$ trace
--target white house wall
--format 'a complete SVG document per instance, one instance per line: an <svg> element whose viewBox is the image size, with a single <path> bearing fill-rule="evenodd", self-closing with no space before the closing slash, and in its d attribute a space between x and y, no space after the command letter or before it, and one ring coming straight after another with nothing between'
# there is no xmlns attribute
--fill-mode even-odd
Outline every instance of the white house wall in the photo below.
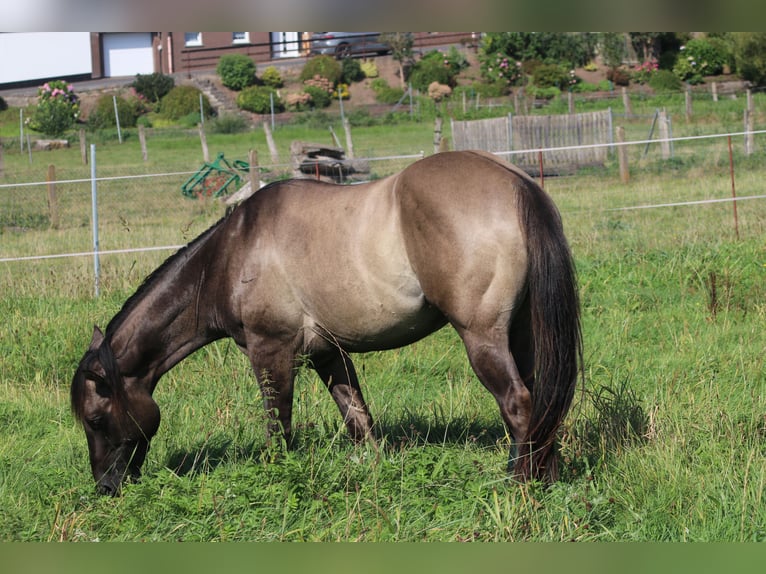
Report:
<svg viewBox="0 0 766 574"><path fill-rule="evenodd" d="M23 33L0 33L0 84L80 75L92 73L90 32L25 32Z"/></svg>

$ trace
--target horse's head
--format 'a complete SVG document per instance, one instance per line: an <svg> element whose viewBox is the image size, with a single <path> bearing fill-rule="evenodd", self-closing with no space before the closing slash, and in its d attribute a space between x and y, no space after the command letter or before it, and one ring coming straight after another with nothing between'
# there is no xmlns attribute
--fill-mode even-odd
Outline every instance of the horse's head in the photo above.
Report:
<svg viewBox="0 0 766 574"><path fill-rule="evenodd" d="M148 450L150 441L158 429L160 418L159 408L146 389L127 387L119 369L110 344L96 326L90 347L83 357L73 378L71 389L71 405L74 415L82 422L87 438L92 472L97 484L98 491L103 494L118 495L124 479L135 480L140 476L140 469Z"/></svg>

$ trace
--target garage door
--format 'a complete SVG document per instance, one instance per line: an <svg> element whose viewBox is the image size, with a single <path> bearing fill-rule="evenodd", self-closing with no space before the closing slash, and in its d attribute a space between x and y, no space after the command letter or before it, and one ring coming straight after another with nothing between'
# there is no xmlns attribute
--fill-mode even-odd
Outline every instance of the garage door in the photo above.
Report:
<svg viewBox="0 0 766 574"><path fill-rule="evenodd" d="M104 67L104 73L105 77L134 76L138 74L149 74L154 72L154 66L151 33L110 33L103 35Z"/></svg>

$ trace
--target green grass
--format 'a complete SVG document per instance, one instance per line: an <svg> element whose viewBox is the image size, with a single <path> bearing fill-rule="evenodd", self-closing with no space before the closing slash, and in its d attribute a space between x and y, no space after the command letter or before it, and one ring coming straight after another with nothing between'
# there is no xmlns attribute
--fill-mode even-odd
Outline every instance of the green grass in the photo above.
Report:
<svg viewBox="0 0 766 574"><path fill-rule="evenodd" d="M456 334L447 328L410 348L356 357L356 365L381 436L377 446L351 444L326 388L310 371L300 371L295 400L296 446L289 453L265 448L262 404L246 358L227 340L207 346L162 378L155 394L164 416L138 484L128 486L120 499L105 499L94 494L84 435L68 411L70 377L88 343L93 323L103 326L167 252L103 256L102 297L93 299L92 262L87 258L0 264L0 426L0 540L110 540L535 541L761 541L766 539L766 376L766 243L766 204L761 199L739 203L739 241L735 237L730 203L614 212L619 207L728 197L731 191L725 142L678 144L672 161L636 154L629 185L621 184L615 165L545 182L560 209L576 257L582 296L586 380L562 432L562 479L550 487L515 484L506 473L508 440L493 400L472 374ZM181 198L178 176L100 183L102 249L185 243L223 214L220 205ZM0 257L89 249L89 184L60 184L61 228L49 229L44 189L0 188ZM160 167L199 166L198 140L175 133L155 133L151 164L144 167L135 139L99 143L100 168L110 174L150 173ZM432 123L425 121L355 130L355 147L383 154L429 151ZM36 155L30 168L26 157L7 149L5 182L29 181L53 160L62 174L88 174L75 149ZM207 137L212 149L240 159L254 145L263 159L269 155L258 133ZM759 194L765 172L758 158L746 158L735 152L736 180L740 196ZM283 150L292 139L326 139L325 130L285 126L274 132ZM729 120L706 113L702 128L680 121L676 131L724 130Z"/></svg>

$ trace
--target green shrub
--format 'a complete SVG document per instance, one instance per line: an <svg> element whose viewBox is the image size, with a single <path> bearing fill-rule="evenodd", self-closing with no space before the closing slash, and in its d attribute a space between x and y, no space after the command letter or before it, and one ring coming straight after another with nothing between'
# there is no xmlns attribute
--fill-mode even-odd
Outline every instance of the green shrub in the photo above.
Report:
<svg viewBox="0 0 766 574"><path fill-rule="evenodd" d="M224 114L214 119L210 122L212 133L231 134L247 131L248 127L248 123L241 115L233 114Z"/></svg>
<svg viewBox="0 0 766 574"><path fill-rule="evenodd" d="M660 69L652 74L649 80L649 85L655 92L680 91L683 85L678 76L671 71Z"/></svg>
<svg viewBox="0 0 766 574"><path fill-rule="evenodd" d="M311 105L316 108L323 108L327 107L331 104L332 98L331 94L325 89L319 86L313 85L306 85L304 88L305 93L309 94L311 98Z"/></svg>
<svg viewBox="0 0 766 574"><path fill-rule="evenodd" d="M261 76L261 80L264 85L274 88L279 88L283 86L283 80L280 73L275 66L268 66L264 71Z"/></svg>
<svg viewBox="0 0 766 574"><path fill-rule="evenodd" d="M724 66L728 60L728 55L721 43L711 42L703 38L696 38L689 41L682 47L672 71L683 81L687 81L691 83L700 83L703 77L722 73Z"/></svg>
<svg viewBox="0 0 766 574"><path fill-rule="evenodd" d="M310 80L317 76L329 80L333 85L339 82L342 74L341 64L329 55L320 55L309 58L306 62L298 78L302 81Z"/></svg>
<svg viewBox="0 0 766 574"><path fill-rule="evenodd" d="M38 104L30 120L30 128L49 136L57 137L62 135L75 124L80 112L79 99L71 85L61 80L47 82L38 89Z"/></svg>
<svg viewBox="0 0 766 574"><path fill-rule="evenodd" d="M470 85L465 85L457 86L453 91L453 99L462 98L464 93L467 98L474 98L478 95L482 98L496 98L504 96L508 94L508 85L504 82L489 83L479 82L475 82Z"/></svg>
<svg viewBox="0 0 766 574"><path fill-rule="evenodd" d="M102 129L116 126L115 108L114 104L115 100L113 95L103 94L97 100L95 106L88 116L87 121L88 128L93 130ZM135 127L139 117L145 110L141 102L137 97L126 99L117 95L116 100L120 123L120 127Z"/></svg>
<svg viewBox="0 0 766 574"><path fill-rule="evenodd" d="M408 79L412 86L424 93L427 92L429 85L434 82L452 87L455 86L456 71L442 53L437 51L432 51L426 55L411 68Z"/></svg>
<svg viewBox="0 0 766 574"><path fill-rule="evenodd" d="M223 85L233 90L239 91L254 84L256 80L256 64L247 56L243 54L226 54L220 58L217 66L216 71L220 78Z"/></svg>
<svg viewBox="0 0 766 574"><path fill-rule="evenodd" d="M395 104L404 96L404 91L402 88L392 87L382 78L376 78L371 82L371 86L376 95L376 100L384 104Z"/></svg>
<svg viewBox="0 0 766 574"><path fill-rule="evenodd" d="M379 75L379 71L377 66L374 60L370 59L365 59L360 65L361 69L363 73L366 78L377 78Z"/></svg>
<svg viewBox="0 0 766 574"><path fill-rule="evenodd" d="M135 80L129 85L134 89L136 93L144 97L149 101L153 103L157 103L176 85L173 77L158 73L153 73L145 75L137 74Z"/></svg>
<svg viewBox="0 0 766 574"><path fill-rule="evenodd" d="M275 90L268 86L250 86L242 90L237 96L237 104L239 108L253 113L262 114L267 114L271 112L272 98L273 98L274 113L278 113L284 111L284 104Z"/></svg>
<svg viewBox="0 0 766 574"><path fill-rule="evenodd" d="M542 87L536 86L532 86L529 91L532 96L538 99L552 99L560 95L561 91L558 87L554 86Z"/></svg>
<svg viewBox="0 0 766 574"><path fill-rule="evenodd" d="M346 58L342 60L342 70L340 82L342 83L349 84L356 82L362 81L366 76L358 59Z"/></svg>
<svg viewBox="0 0 766 574"><path fill-rule="evenodd" d="M200 98L201 92L197 87L186 85L183 85L175 87L163 97L160 103L160 113L165 117L172 120L176 120L195 112L199 114L200 108ZM202 93L202 106L205 117L212 117L213 110L206 96Z"/></svg>
<svg viewBox="0 0 766 574"><path fill-rule="evenodd" d="M543 63L536 67L532 76L532 81L535 86L541 88L546 88L555 87L560 89L564 88L567 84L569 77L566 70L557 64L549 64Z"/></svg>

